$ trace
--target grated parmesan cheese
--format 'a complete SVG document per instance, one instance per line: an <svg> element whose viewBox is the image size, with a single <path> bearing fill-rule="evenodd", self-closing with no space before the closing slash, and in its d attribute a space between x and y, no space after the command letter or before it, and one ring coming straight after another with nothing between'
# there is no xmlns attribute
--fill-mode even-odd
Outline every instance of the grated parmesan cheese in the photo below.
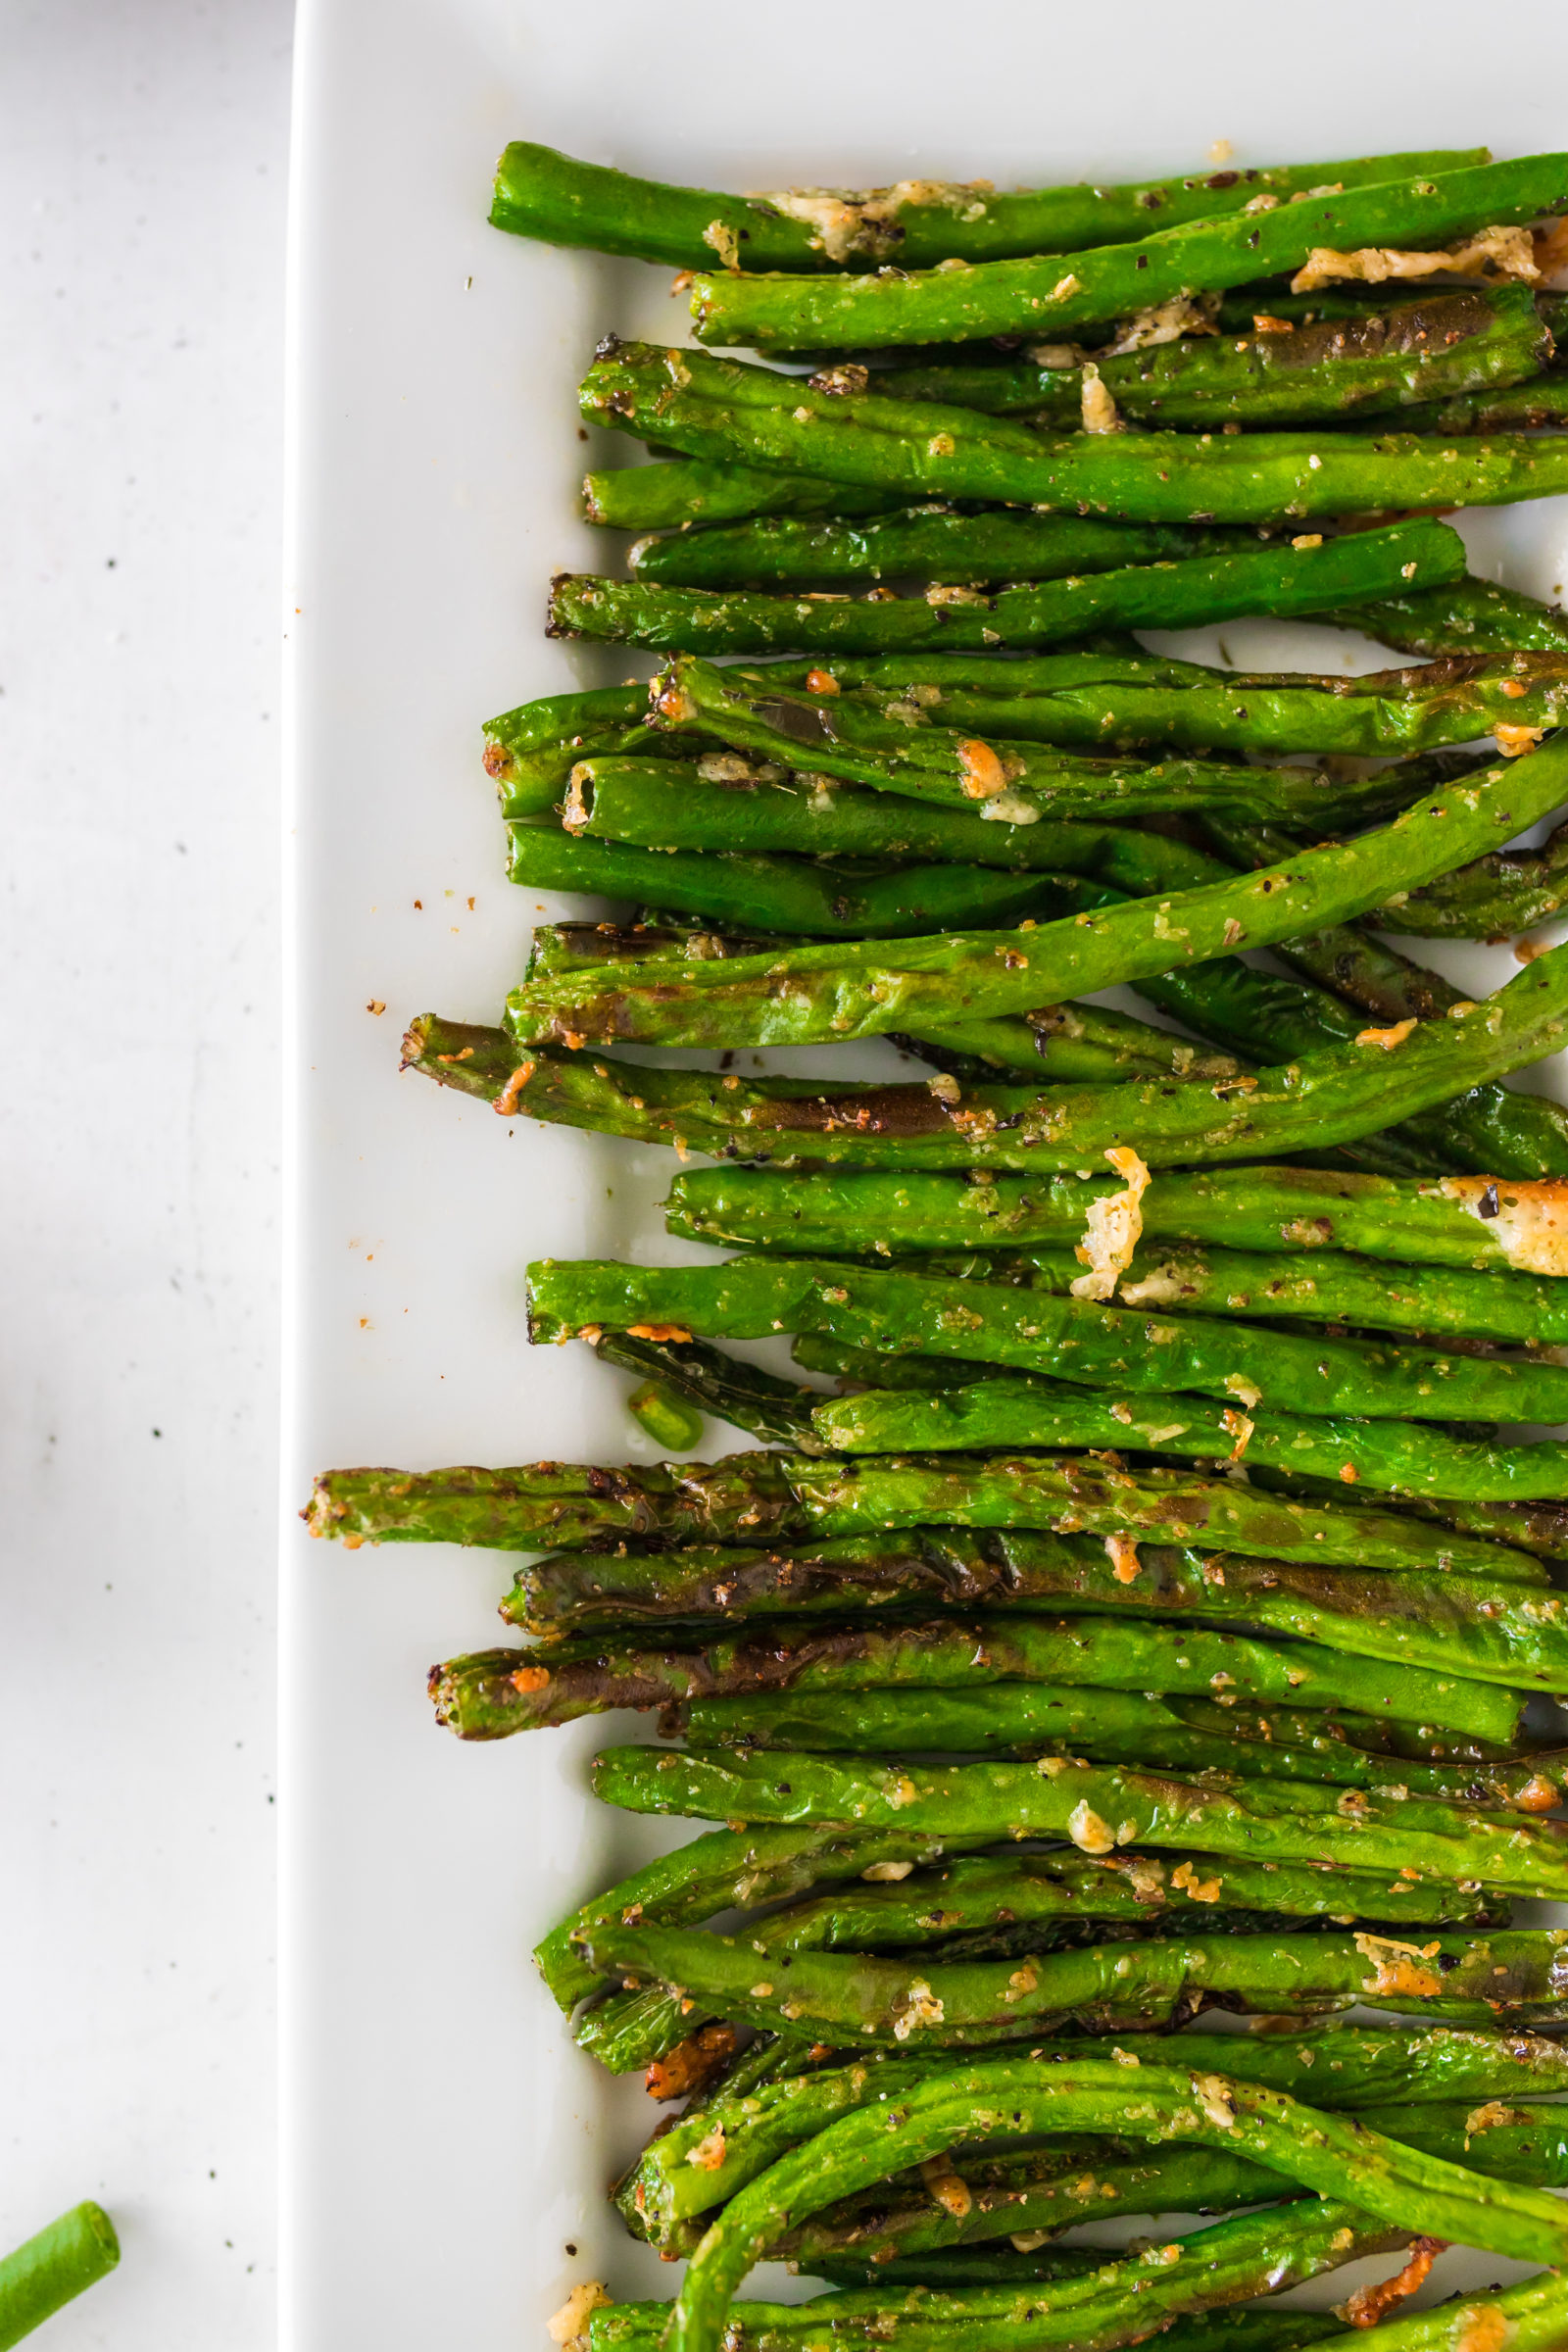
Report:
<svg viewBox="0 0 1568 2352"><path fill-rule="evenodd" d="M1119 322L1116 337L1102 356L1112 357L1181 339L1188 336L1217 333L1214 314L1218 306L1218 296L1204 294L1197 297L1181 296L1136 314ZM1044 366L1053 364L1042 359L1036 363Z"/></svg>
<svg viewBox="0 0 1568 2352"><path fill-rule="evenodd" d="M1293 293L1309 292L1337 280L1359 280L1372 283L1444 274L1479 278L1515 278L1534 284L1540 275L1530 229L1516 226L1494 226L1451 249L1428 252L1371 248L1348 252L1330 248L1314 248L1291 283Z"/></svg>
<svg viewBox="0 0 1568 2352"><path fill-rule="evenodd" d="M1109 1826L1092 1809L1086 1800L1081 1800L1069 1817L1067 1826L1069 1838L1080 1850L1092 1854L1103 1854L1114 1851L1117 1840Z"/></svg>
<svg viewBox="0 0 1568 2352"><path fill-rule="evenodd" d="M751 192L751 201L765 203L782 216L801 221L813 230L811 242L831 260L842 263L858 254L884 261L897 255L903 232L897 216L906 209L943 210L957 221L971 222L984 217L995 184L989 180L956 183L930 179L907 179L885 187L866 190L814 188Z"/></svg>
<svg viewBox="0 0 1568 2352"><path fill-rule="evenodd" d="M1476 1175L1438 1179L1431 1189L1483 1223L1492 1242L1510 1268L1544 1275L1568 1275L1568 1178L1503 1183Z"/></svg>
<svg viewBox="0 0 1568 2352"><path fill-rule="evenodd" d="M1107 1149L1103 1155L1123 1181L1124 1190L1093 1201L1088 1210L1084 1238L1075 1254L1091 1271L1073 1281L1070 1288L1073 1297L1102 1301L1114 1297L1118 1281L1129 1265L1142 1232L1141 1200L1150 1181L1150 1170L1132 1147L1118 1146Z"/></svg>
<svg viewBox="0 0 1568 2352"><path fill-rule="evenodd" d="M1114 433L1124 429L1115 402L1100 375L1098 367L1093 363L1085 363L1082 373L1081 417L1083 431L1093 434Z"/></svg>
<svg viewBox="0 0 1568 2352"><path fill-rule="evenodd" d="M925 2159L919 2167L922 2182L929 2194L941 2209L956 2220L963 2220L972 2210L973 2198L968 2185L953 2167L949 2156L944 2154Z"/></svg>
<svg viewBox="0 0 1568 2352"><path fill-rule="evenodd" d="M612 2299L603 2281L584 2281L574 2288L566 2300L547 2323L549 2334L558 2346L570 2347L572 2352L587 2345L587 2325L593 2311L612 2305Z"/></svg>

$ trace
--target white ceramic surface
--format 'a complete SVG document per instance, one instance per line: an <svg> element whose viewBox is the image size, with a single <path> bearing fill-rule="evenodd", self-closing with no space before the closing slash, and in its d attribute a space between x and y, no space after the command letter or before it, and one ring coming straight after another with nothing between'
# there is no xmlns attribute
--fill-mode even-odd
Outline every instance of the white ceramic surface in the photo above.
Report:
<svg viewBox="0 0 1568 2352"><path fill-rule="evenodd" d="M264 2352L273 2344L272 1936L277 1200L277 658L283 262L291 11L286 0L14 0L0 32L0 786L5 808L0 962L12 1049L0 1117L0 1644L9 1672L0 1741L0 2248L90 2194L116 2217L122 2265L35 2340L51 2352Z"/></svg>
<svg viewBox="0 0 1568 2352"><path fill-rule="evenodd" d="M1478 39L1472 12L1373 1L1245 12L1207 0L1096 11L1042 5L843 7L827 18L690 1L661 10L611 0L566 12L530 0L306 0L299 38L293 260L291 658L296 968L291 1359L284 1503L292 1514L318 1465L649 1457L612 1375L576 1350L531 1355L521 1326L521 1266L538 1253L673 1255L654 1209L670 1162L620 1144L503 1122L396 1069L399 1027L418 1009L493 1019L539 902L507 886L477 722L523 698L647 666L546 642L539 629L548 573L604 559L572 504L583 460L572 388L605 329L684 335L665 272L504 239L483 220L493 157L512 135L670 176L740 186L986 173L1003 182L1196 168L1224 137L1244 164L1483 139L1509 153L1558 142L1556 15L1542 4L1510 9L1505 39ZM492 1554L313 1545L288 1517L284 1537L286 2342L293 2352L414 2352L455 2334L472 2352L540 2344L542 2323L578 2277L606 2277L616 2291L668 2292L674 2277L622 2235L600 2192L652 2117L635 2088L612 2089L576 2054L526 1955L560 1913L651 1850L660 1831L589 1804L583 1764L613 1724L473 1750L433 1732L421 1681L430 1659L494 1640L504 1564ZM1556 510L1476 526L1489 567L1523 587L1564 579L1565 517ZM1228 631L1249 659L1319 660L1312 633ZM1496 951L1452 958L1470 985L1494 985L1514 967ZM1508 2276L1508 2265L1446 2258L1441 2280Z"/></svg>

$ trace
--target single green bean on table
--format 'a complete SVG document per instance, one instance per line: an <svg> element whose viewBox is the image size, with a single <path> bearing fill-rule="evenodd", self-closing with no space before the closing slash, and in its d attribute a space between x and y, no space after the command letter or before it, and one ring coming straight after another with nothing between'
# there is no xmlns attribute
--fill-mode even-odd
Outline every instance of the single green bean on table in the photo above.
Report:
<svg viewBox="0 0 1568 2352"><path fill-rule="evenodd" d="M1560 2261L1568 2238L1568 2219L1548 2192L1511 2183L1479 2183L1474 2175L1275 2092L1230 2080L1140 2065L1133 2087L1115 2060L1041 2071L1028 2061L992 2060L915 2085L901 2104L897 2123L868 2109L844 2116L806 2146L782 2158L730 2200L692 2257L665 2339L673 2352L718 2352L733 2294L752 2265L779 2233L838 2199L906 2167L946 2153L957 2141L982 2141L1001 2132L1056 2133L1100 2127L1150 2139L1185 2138L1255 2159L1324 2195L1345 2195L1374 2217L1535 2261Z"/></svg>
<svg viewBox="0 0 1568 2352"><path fill-rule="evenodd" d="M955 1690L1023 1681L1062 1689L1087 1688L1098 1704L1113 1691L1145 1698L1171 1692L1282 1700L1295 1709L1348 1709L1505 1742L1515 1737L1520 1701L1493 1685L1359 1660L1311 1646L1078 1617L1062 1621L1003 1615L898 1625L740 1634L730 1639L649 1647L627 1633L611 1642L558 1644L546 1658L514 1649L485 1653L496 1684L495 1709L506 1731L560 1724L618 1707L660 1707L728 1694Z"/></svg>
<svg viewBox="0 0 1568 2352"><path fill-rule="evenodd" d="M1260 332L1251 321L1240 337L1207 333L1122 353L1102 353L1089 363L1122 416L1139 421L1189 426L1226 422L1292 424L1349 417L1514 384L1540 374L1552 358L1552 339L1529 286L1513 283L1432 292L1348 319L1325 319ZM1028 415L1037 425L1077 426L1082 418L1086 362L1077 352L1047 347L1043 359L1026 350L999 365L958 360L880 370L871 381L884 397L972 407L993 415Z"/></svg>
<svg viewBox="0 0 1568 2352"><path fill-rule="evenodd" d="M729 1047L833 1040L1013 1012L1287 938L1368 911L1400 889L1412 889L1505 842L1558 806L1568 789L1568 734L1534 752L1428 795L1386 826L1273 866L1160 898L1132 901L1025 931L958 934L948 940L820 946L683 969L679 979L640 993L637 982L609 967L599 988L592 973L520 986L508 998L508 1026L520 1043L629 1041ZM1548 955L1509 985L1463 1034L1476 1063L1469 1082L1496 1075L1473 1043L1475 1026L1488 1025L1495 1045L1514 1004L1555 985L1555 960ZM1399 1088L1391 1052L1385 1076L1391 1098Z"/></svg>
<svg viewBox="0 0 1568 2352"><path fill-rule="evenodd" d="M611 339L602 346L578 393L584 421L659 440L689 458L760 466L901 494L899 504L936 498L1087 510L1128 521L1206 525L1302 523L1349 514L1506 504L1550 493L1568 481L1568 456L1554 441L1530 435L1443 438L1389 429L1351 433L1335 426L1229 435L1170 432L1043 434L1017 418L991 416L954 405L893 400L866 389L858 368L808 382L775 370L684 349ZM1423 572L1423 586L1464 576L1458 568Z"/></svg>
<svg viewBox="0 0 1568 2352"><path fill-rule="evenodd" d="M691 286L694 328L699 340L722 346L868 348L939 342L1016 332L1049 339L1188 296L1197 288L1223 290L1302 267L1316 248L1435 248L1488 226L1528 220L1568 208L1568 158L1543 155L1387 180L1235 217L1174 224L1123 243L1099 243L1057 259L1042 254L938 270L813 278L700 270Z"/></svg>
<svg viewBox="0 0 1568 2352"><path fill-rule="evenodd" d="M999 511L965 514L940 504L927 504L861 520L759 517L729 525L638 540L627 553L627 567L638 579L697 587L749 587L918 577L955 584L1052 578L1256 547L1253 532L1111 522L1090 515Z"/></svg>
<svg viewBox="0 0 1568 2352"><path fill-rule="evenodd" d="M8 2349L24 2339L68 2302L110 2273L121 2259L118 2237L110 2217L96 2203L84 2202L63 2215L0 2260L0 2346Z"/></svg>
<svg viewBox="0 0 1568 2352"><path fill-rule="evenodd" d="M862 191L808 189L737 194L670 184L579 160L534 141L508 144L497 167L490 220L495 226L531 238L684 268L719 261L769 270L872 270L891 260L915 269L957 256L977 261L1145 237L1152 223L1162 227L1240 213L1262 196L1279 201L1334 183L1342 187L1487 164L1488 149L1433 150L1270 169L1220 170L1124 186L1075 185L1001 192L988 181L913 180Z"/></svg>
<svg viewBox="0 0 1568 2352"><path fill-rule="evenodd" d="M935 586L923 596L898 597L887 591L865 600L809 593L781 596L563 572L552 578L547 635L612 640L677 652L749 653L818 648L824 657L931 649L1028 648L1074 640L1095 629L1197 626L1259 613L1299 617L1395 594L1402 580L1437 587L1463 576L1463 547L1446 524L1426 519L1330 539L1313 534L1274 546L1072 574L996 590Z"/></svg>
<svg viewBox="0 0 1568 2352"><path fill-rule="evenodd" d="M1254 1250L1346 1251L1416 1265L1507 1268L1543 1275L1568 1273L1568 1182L1492 1186L1484 1179L1403 1180L1291 1166L1251 1165L1243 1170L1160 1174L1140 1202L1143 1237L1152 1244L1232 1247ZM1021 1178L818 1172L804 1176L764 1168L683 1168L673 1177L665 1203L667 1230L684 1238L724 1246L846 1256L993 1245L1074 1244L1083 1238L1090 1205L1124 1189L1116 1176Z"/></svg>
<svg viewBox="0 0 1568 2352"><path fill-rule="evenodd" d="M1093 1387L1165 1394L1189 1390L1249 1410L1265 1399L1313 1414L1426 1420L1482 1419L1551 1424L1568 1419L1568 1366L1279 1331L1186 1314L1164 1320L1051 1290L1016 1290L964 1275L884 1270L858 1262L756 1255L713 1265L647 1268L611 1260L540 1260L528 1268L530 1334L546 1345L603 1327L671 1326L675 1335L757 1340L779 1332L817 1331L889 1353L911 1352L1002 1363Z"/></svg>
<svg viewBox="0 0 1568 2352"><path fill-rule="evenodd" d="M904 1814L909 1828L949 1834L1067 1838L1087 1852L1111 1853L1118 1842L1286 1861L1322 1861L1363 1871L1387 1869L1469 1880L1501 1892L1559 1899L1568 1883L1568 1848L1560 1825L1424 1800L1358 1791L1354 1808L1340 1808L1324 1789L1306 1784L1250 1782L1243 1790L1220 1789L1171 1776L1048 1757L1039 1764L993 1761L937 1765L884 1759L621 1747L601 1751L592 1769L595 1794L635 1812L765 1821L834 1821L860 1827L885 1827Z"/></svg>

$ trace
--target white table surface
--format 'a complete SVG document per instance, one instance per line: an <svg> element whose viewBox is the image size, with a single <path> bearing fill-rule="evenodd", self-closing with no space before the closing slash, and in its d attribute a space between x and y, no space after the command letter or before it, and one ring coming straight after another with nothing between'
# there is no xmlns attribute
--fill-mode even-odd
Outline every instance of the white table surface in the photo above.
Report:
<svg viewBox="0 0 1568 2352"><path fill-rule="evenodd" d="M287 0L11 0L0 14L0 368L6 561L0 576L0 741L7 901L0 945L11 1048L1 1112L0 1605L9 1688L0 1723L0 2240L8 2245L82 2196L101 2199L122 2230L122 2269L49 2325L49 2352L248 2352L272 2343L272 1616L275 1540L276 777L281 318L290 16Z"/></svg>

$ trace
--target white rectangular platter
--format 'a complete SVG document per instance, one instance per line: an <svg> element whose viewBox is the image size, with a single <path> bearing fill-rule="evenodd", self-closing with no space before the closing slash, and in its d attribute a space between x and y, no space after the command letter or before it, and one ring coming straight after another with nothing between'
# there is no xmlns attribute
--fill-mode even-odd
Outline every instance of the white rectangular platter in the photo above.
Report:
<svg viewBox="0 0 1568 2352"><path fill-rule="evenodd" d="M486 226L489 173L504 141L519 136L665 177L734 188L987 175L1005 185L1195 170L1224 138L1244 165L1488 140L1502 154L1562 145L1560 13L1525 0L1483 28L1473 9L1371 0L1298 0L1294 8L1004 0L809 11L622 0L303 0L299 37L292 268L291 515L285 624L291 667L290 1358L283 1493L285 2342L290 2352L505 2352L543 2344L543 2322L584 2275L623 2292L669 2293L675 2276L623 2236L602 2189L653 2120L638 2086L612 2087L575 2052L528 1959L531 1942L571 1905L679 1837L590 1804L583 1776L604 1725L476 1750L434 1732L422 1685L430 1660L498 1641L499 1556L421 1547L349 1550L310 1543L292 1515L327 1464L650 1458L616 1377L578 1349L530 1353L523 1331L521 1268L536 1254L676 1255L656 1211L669 1160L609 1141L506 1121L397 1070L398 1033L418 1010L494 1020L542 903L505 883L493 798L478 762L480 720L530 696L612 679L649 664L544 640L548 574L614 562L576 515L576 378L606 329L685 337L665 271L523 244ZM1568 519L1556 503L1467 526L1480 569L1542 595L1568 581ZM1227 649L1245 662L1342 663L1347 640L1322 631L1227 631ZM1504 951L1468 949L1442 960L1477 992L1514 969ZM1512 2273L1446 2257L1435 2288Z"/></svg>

